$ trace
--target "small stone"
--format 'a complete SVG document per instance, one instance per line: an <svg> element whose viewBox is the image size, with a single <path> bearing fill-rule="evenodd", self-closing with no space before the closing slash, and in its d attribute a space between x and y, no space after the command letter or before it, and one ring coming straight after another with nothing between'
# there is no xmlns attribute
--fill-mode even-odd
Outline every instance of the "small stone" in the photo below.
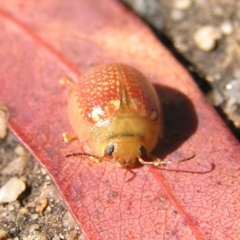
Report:
<svg viewBox="0 0 240 240"><path fill-rule="evenodd" d="M226 85L224 93L225 98L227 99L223 110L228 115L229 119L231 119L234 125L238 128L240 128L240 116L239 112L240 98L240 93L239 95L240 89L240 79L235 79L231 81Z"/></svg>
<svg viewBox="0 0 240 240"><path fill-rule="evenodd" d="M174 46L181 52L187 52L189 50L189 46L183 41L185 40L181 38L183 37L176 36L174 40Z"/></svg>
<svg viewBox="0 0 240 240"><path fill-rule="evenodd" d="M177 9L173 9L171 12L171 19L175 22L177 22L183 19L184 17L184 12Z"/></svg>
<svg viewBox="0 0 240 240"><path fill-rule="evenodd" d="M45 211L48 213L51 213L52 212L52 208L49 206L47 206Z"/></svg>
<svg viewBox="0 0 240 240"><path fill-rule="evenodd" d="M81 237L78 238L78 240L85 240L85 238L83 234L79 236Z"/></svg>
<svg viewBox="0 0 240 240"><path fill-rule="evenodd" d="M239 95L240 89L240 79L235 79L231 81L226 85L225 89L226 87L225 96L226 96L230 98L233 98L239 105L240 103L240 93Z"/></svg>
<svg viewBox="0 0 240 240"><path fill-rule="evenodd" d="M67 228L72 228L76 227L76 223L74 219L70 213L70 212L67 211L64 215L62 222L63 226Z"/></svg>
<svg viewBox="0 0 240 240"><path fill-rule="evenodd" d="M233 27L231 22L229 21L225 21L227 22L222 23L221 27L220 25L221 32L225 35L230 35L233 31Z"/></svg>
<svg viewBox="0 0 240 240"><path fill-rule="evenodd" d="M223 9L220 5L216 4L217 5L213 5L213 7L212 11L215 16L222 17L223 16L225 11L224 12L224 7Z"/></svg>
<svg viewBox="0 0 240 240"><path fill-rule="evenodd" d="M45 177L46 182L48 179L48 181L52 179L49 177L51 176L47 175Z"/></svg>
<svg viewBox="0 0 240 240"><path fill-rule="evenodd" d="M39 230L40 228L41 227L37 224L32 224L29 229L29 233L32 233Z"/></svg>
<svg viewBox="0 0 240 240"><path fill-rule="evenodd" d="M9 233L3 229L0 229L0 239L3 240L7 240L11 237Z"/></svg>
<svg viewBox="0 0 240 240"><path fill-rule="evenodd" d="M47 173L45 169L43 168L41 168L41 172L43 176L46 175L47 175Z"/></svg>
<svg viewBox="0 0 240 240"><path fill-rule="evenodd" d="M71 231L67 231L65 235L65 239L78 240L78 236L76 235L78 235L76 230L69 230Z"/></svg>
<svg viewBox="0 0 240 240"><path fill-rule="evenodd" d="M37 231L35 231L35 232L27 236L23 237L22 236L22 240L47 240L47 236L46 235L41 233Z"/></svg>
<svg viewBox="0 0 240 240"><path fill-rule="evenodd" d="M181 10L185 10L189 9L192 3L192 0L174 0L173 4L173 8L175 8Z"/></svg>
<svg viewBox="0 0 240 240"><path fill-rule="evenodd" d="M56 233L52 239L53 240L60 240L59 236L58 236Z"/></svg>
<svg viewBox="0 0 240 240"><path fill-rule="evenodd" d="M50 187L49 185L49 190L48 194L49 198L51 198L55 200L56 202L60 202L62 199L60 194L57 188L53 185L51 185Z"/></svg>
<svg viewBox="0 0 240 240"><path fill-rule="evenodd" d="M3 118L3 116L2 118L0 114L0 139L4 139L7 135L7 127L6 123Z"/></svg>
<svg viewBox="0 0 240 240"><path fill-rule="evenodd" d="M20 235L18 234L22 231L17 227L12 227L9 231L10 235L15 236ZM11 240L13 239L9 239L7 240Z"/></svg>
<svg viewBox="0 0 240 240"><path fill-rule="evenodd" d="M38 219L38 214L32 214L31 217L32 220L34 220Z"/></svg>
<svg viewBox="0 0 240 240"><path fill-rule="evenodd" d="M7 211L11 211L10 212L15 210L15 207L12 205L8 205L7 209L9 210Z"/></svg>
<svg viewBox="0 0 240 240"><path fill-rule="evenodd" d="M27 154L27 152L23 146L21 145L17 145L14 150L14 151L17 155L22 156Z"/></svg>
<svg viewBox="0 0 240 240"><path fill-rule="evenodd" d="M26 189L25 181L24 183L21 179L14 177L13 176L7 183L1 187L0 192L0 202L5 203L13 202L13 201L17 200L18 196Z"/></svg>
<svg viewBox="0 0 240 240"><path fill-rule="evenodd" d="M212 90L212 91L208 93L206 97L207 97L208 101L214 106L216 107L221 105L224 101L224 99L222 95L219 91L215 90Z"/></svg>
<svg viewBox="0 0 240 240"><path fill-rule="evenodd" d="M29 213L28 209L24 207L21 207L18 212L17 218L20 219L22 218Z"/></svg>
<svg viewBox="0 0 240 240"><path fill-rule="evenodd" d="M60 239L64 239L64 236L60 233L59 235Z"/></svg>
<svg viewBox="0 0 240 240"><path fill-rule="evenodd" d="M13 160L2 170L2 174L4 175L21 174L23 173L25 167L28 162L29 158L28 155L22 155L18 157Z"/></svg>
<svg viewBox="0 0 240 240"><path fill-rule="evenodd" d="M200 28L195 32L193 37L196 44L198 48L206 52L208 52L214 49L217 43L217 39L218 41L221 37L221 32L216 28L212 26L208 25L209 26L204 26Z"/></svg>
<svg viewBox="0 0 240 240"><path fill-rule="evenodd" d="M48 204L48 199L44 198L46 199L43 199L41 200L39 205L36 206L36 212L41 213L45 210Z"/></svg>
<svg viewBox="0 0 240 240"><path fill-rule="evenodd" d="M217 73L210 75L206 75L205 77L208 82L213 82L221 80L222 78L221 74Z"/></svg>

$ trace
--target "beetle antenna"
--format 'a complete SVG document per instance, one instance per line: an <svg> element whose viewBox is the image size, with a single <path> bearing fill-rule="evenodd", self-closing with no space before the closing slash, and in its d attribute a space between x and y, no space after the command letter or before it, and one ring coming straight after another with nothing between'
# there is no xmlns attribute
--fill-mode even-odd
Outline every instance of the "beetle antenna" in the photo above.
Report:
<svg viewBox="0 0 240 240"><path fill-rule="evenodd" d="M95 155L87 153L69 153L71 154L67 154L66 157L67 158L71 157L84 156L89 156L100 160L101 158Z"/></svg>
<svg viewBox="0 0 240 240"><path fill-rule="evenodd" d="M193 159L195 156L195 154L190 157L182 159L176 161L168 160L163 160L159 158L158 158L153 161L145 161L141 158L138 158L139 162L144 165L153 165L158 167L159 166L163 165L167 165L183 162Z"/></svg>

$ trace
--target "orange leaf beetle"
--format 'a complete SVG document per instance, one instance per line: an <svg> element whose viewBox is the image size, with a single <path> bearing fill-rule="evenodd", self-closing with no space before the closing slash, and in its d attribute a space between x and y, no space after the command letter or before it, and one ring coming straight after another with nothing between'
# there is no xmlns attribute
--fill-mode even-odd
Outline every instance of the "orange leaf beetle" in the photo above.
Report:
<svg viewBox="0 0 240 240"><path fill-rule="evenodd" d="M158 97L150 81L141 73L135 68L119 63L111 63L95 67L87 73L80 77L77 83L72 83L74 82L67 78L60 79L62 84L69 84L71 87L68 102L68 116L75 135L70 135L63 133L63 138L67 143L76 137L83 141L88 143L95 155L84 153L73 153L66 156L71 156L86 155L93 156L98 163L103 159L115 161L118 167L133 167L138 159L143 164L151 164L157 166L172 163L171 161L166 161L152 156L151 153L156 146L159 138L163 136L163 121L161 107ZM143 160L142 156L146 156L154 160L148 161Z"/></svg>

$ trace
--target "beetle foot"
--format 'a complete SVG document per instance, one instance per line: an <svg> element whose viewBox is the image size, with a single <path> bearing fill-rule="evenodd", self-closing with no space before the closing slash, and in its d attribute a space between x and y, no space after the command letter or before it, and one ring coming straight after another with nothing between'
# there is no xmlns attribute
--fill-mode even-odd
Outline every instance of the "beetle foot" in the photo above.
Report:
<svg viewBox="0 0 240 240"><path fill-rule="evenodd" d="M59 81L61 85L67 85L71 87L75 86L74 85L74 83L72 79L65 76L66 77L62 77Z"/></svg>
<svg viewBox="0 0 240 240"><path fill-rule="evenodd" d="M103 160L101 158L97 158L94 156L90 156L90 159L95 163L99 163Z"/></svg>
<svg viewBox="0 0 240 240"><path fill-rule="evenodd" d="M62 137L64 141L64 142L68 143L75 139L77 139L77 135L76 134L72 134L62 133Z"/></svg>

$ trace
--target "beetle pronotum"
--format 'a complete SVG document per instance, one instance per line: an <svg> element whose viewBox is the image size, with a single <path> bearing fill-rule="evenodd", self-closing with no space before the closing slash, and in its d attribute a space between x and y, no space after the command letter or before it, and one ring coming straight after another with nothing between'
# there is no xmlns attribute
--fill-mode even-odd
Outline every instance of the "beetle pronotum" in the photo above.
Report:
<svg viewBox="0 0 240 240"><path fill-rule="evenodd" d="M119 167L133 167L138 159L140 163L147 165L148 164L158 166L174 163L151 156L151 153L156 146L159 138L162 138L163 132L161 104L152 85L144 75L134 68L120 63L112 63L96 67L81 77L77 83L75 83L67 78L60 79L62 84L67 84L71 86L68 104L68 114L71 125L75 133L74 135L63 133L64 140L68 142L75 138L78 138L83 141L88 143L94 152L94 155L86 153L73 153L66 156L68 157L72 156L87 155L91 156L98 162L103 159L114 160ZM152 160L146 161L142 159L143 154ZM182 162L190 159L193 157L174 162Z"/></svg>

